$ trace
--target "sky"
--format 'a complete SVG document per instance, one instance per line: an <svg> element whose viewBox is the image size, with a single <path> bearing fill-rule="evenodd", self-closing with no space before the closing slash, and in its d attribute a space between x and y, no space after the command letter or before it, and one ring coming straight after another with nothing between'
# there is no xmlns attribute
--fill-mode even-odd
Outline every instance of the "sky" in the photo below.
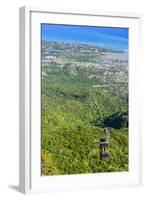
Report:
<svg viewBox="0 0 146 200"><path fill-rule="evenodd" d="M124 28L100 27L71 25L66 25L46 24L41 24L41 34L42 40L47 41L58 41L62 42L81 43L95 45L99 47L115 50L124 51L128 51L128 28Z"/></svg>

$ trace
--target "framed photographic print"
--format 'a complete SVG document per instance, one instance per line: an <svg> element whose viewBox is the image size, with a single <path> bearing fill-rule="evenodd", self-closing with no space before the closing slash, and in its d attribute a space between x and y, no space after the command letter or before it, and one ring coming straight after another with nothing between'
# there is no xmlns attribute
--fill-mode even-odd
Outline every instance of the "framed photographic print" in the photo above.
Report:
<svg viewBox="0 0 146 200"><path fill-rule="evenodd" d="M64 11L52 11L45 9L24 7L20 9L20 190L24 193L67 190L85 188L92 188L126 186L137 185L141 183L142 170L141 157L141 147L142 143L140 121L140 101L139 84L141 64L141 15L135 14L102 12Z"/></svg>

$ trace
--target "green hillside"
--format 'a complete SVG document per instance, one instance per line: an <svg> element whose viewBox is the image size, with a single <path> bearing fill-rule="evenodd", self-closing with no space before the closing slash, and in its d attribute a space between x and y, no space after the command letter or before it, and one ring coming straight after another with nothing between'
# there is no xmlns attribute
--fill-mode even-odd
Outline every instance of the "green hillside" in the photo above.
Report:
<svg viewBox="0 0 146 200"><path fill-rule="evenodd" d="M47 51L51 56L55 56L55 60L42 63L42 136L42 175L72 174L85 173L108 172L128 171L128 90L128 86L126 81L127 79L127 71L124 67L121 76L121 67L107 68L102 63L99 67L100 62L99 58L104 56L105 59L106 53L100 53L96 54L92 49L91 56L88 52L88 57L86 57L88 65L83 63L83 56L79 50L77 55L72 55L70 47L65 54L65 50L58 50L59 46L52 45L52 49L48 43L44 43L42 50L42 60L45 60L44 52ZM104 128L107 127L111 134L109 148L109 158L101 160L99 156L99 146L100 138L105 137ZM84 49L90 49L90 46L84 46ZM117 76L121 77L116 79ZM73 47L77 49L79 47ZM114 64L116 66L116 60Z"/></svg>

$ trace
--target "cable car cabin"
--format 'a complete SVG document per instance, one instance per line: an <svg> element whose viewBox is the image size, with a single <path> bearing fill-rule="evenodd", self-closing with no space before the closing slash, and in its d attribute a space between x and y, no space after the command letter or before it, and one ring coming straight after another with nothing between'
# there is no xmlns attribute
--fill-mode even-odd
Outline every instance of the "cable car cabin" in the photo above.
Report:
<svg viewBox="0 0 146 200"><path fill-rule="evenodd" d="M109 152L108 154L109 148L109 144L106 138L102 138L101 140L100 138L100 158L103 159L104 158L108 158L109 156Z"/></svg>

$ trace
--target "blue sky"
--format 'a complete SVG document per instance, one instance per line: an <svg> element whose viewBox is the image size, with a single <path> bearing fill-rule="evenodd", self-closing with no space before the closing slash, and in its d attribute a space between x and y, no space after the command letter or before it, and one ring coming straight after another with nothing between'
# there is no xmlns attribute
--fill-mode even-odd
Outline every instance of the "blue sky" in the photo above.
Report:
<svg viewBox="0 0 146 200"><path fill-rule="evenodd" d="M82 26L72 25L66 25L46 24L42 24L41 26L41 30L42 40L49 41L51 40L56 41L68 42L77 43L84 43L99 46L97 47L109 48L114 50L118 50L127 51L128 49L128 28L121 28L101 27Z"/></svg>

